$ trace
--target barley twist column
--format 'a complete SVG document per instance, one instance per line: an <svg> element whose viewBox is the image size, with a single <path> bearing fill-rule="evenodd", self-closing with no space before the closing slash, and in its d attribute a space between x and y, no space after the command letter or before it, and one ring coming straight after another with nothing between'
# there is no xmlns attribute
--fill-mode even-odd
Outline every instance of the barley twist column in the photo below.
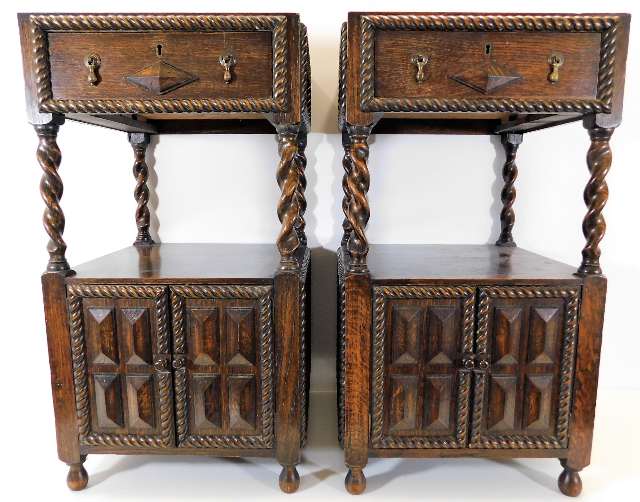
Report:
<svg viewBox="0 0 640 502"><path fill-rule="evenodd" d="M296 160L298 152L298 127L291 125L281 125L277 127L278 139L278 148L280 159L277 170L277 180L281 193L277 210L278 217L281 223L281 229L276 241L281 257L281 269L294 269L298 265L293 255L300 245L300 238L295 225L300 219L299 179L300 172Z"/></svg>
<svg viewBox="0 0 640 502"><path fill-rule="evenodd" d="M512 232L515 221L515 214L513 207L516 197L516 190L514 186L518 172L516 162L516 156L519 145L522 143L522 134L503 134L501 140L506 154L506 158L502 173L504 184L501 194L501 199L503 206L500 216L501 224L501 232L499 238L496 242L496 246L512 247L516 245L512 236Z"/></svg>
<svg viewBox="0 0 640 502"><path fill-rule="evenodd" d="M145 159L146 151L150 141L149 135L145 133L129 133L128 139L133 149L135 161L133 167L133 174L136 180L136 185L134 191L134 195L137 205L135 216L138 232L134 245L144 245L155 244L149 233L150 221L150 213L148 208L149 194L149 190L147 185L148 177L148 167Z"/></svg>
<svg viewBox="0 0 640 502"><path fill-rule="evenodd" d="M295 162L298 170L298 183L296 191L296 195L299 207L299 214L295 226L298 236L301 245L306 246L307 240L305 231L306 223L304 217L307 205L305 194L307 183L305 172L307 164L307 159L305 153L307 142L307 135L306 131L301 130L298 136L298 140L297 144L298 148L295 158Z"/></svg>
<svg viewBox="0 0 640 502"><path fill-rule="evenodd" d="M65 272L70 270L65 254L67 246L63 238L65 223L65 218L60 204L60 200L63 194L63 184L58 171L61 161L61 153L56 141L59 127L64 121L63 117L55 116L49 123L33 125L39 140L36 156L43 172L40 184L40 192L45 205L43 216L43 224L50 239L47 245L49 256L47 271L52 272Z"/></svg>
<svg viewBox="0 0 640 502"><path fill-rule="evenodd" d="M366 258L368 251L368 242L366 238L365 231L370 215L370 211L367 196L370 180L369 172L367 164L369 149L367 141L370 133L370 128L361 126L348 126L347 131L349 138L348 146L345 150L345 157L344 166L348 165L349 170L346 174L346 188L345 192L349 197L347 210L345 214L349 223L350 231L347 243L347 249L351 258L349 270L356 272L363 272L367 271Z"/></svg>
<svg viewBox="0 0 640 502"><path fill-rule="evenodd" d="M584 191L584 200L587 207L587 213L584 218L582 228L586 240L586 244L582 251L582 262L578 270L578 275L601 275L602 271L599 261L601 253L599 244L604 236L606 225L602 212L608 198L608 187L605 179L612 162L612 153L609 142L615 128L606 128L595 126L587 126L591 140L591 144L587 154L587 163L591 177Z"/></svg>
<svg viewBox="0 0 640 502"><path fill-rule="evenodd" d="M342 201L342 210L345 216L342 224L343 230L343 234L341 244L343 247L347 246L352 230L350 222L348 217L349 207L351 200L351 194L349 190L348 180L352 169L352 165L350 153L351 143L350 137L347 131L343 129L342 136L342 142L344 150L344 154L342 162L344 173L342 183L342 187L344 195Z"/></svg>

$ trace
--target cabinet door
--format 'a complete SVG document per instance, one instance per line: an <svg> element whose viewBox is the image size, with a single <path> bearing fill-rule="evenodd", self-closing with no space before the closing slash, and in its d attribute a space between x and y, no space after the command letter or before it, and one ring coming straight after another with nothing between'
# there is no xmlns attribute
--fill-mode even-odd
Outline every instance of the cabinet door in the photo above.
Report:
<svg viewBox="0 0 640 502"><path fill-rule="evenodd" d="M464 368L464 360L470 361L473 350L474 295L473 288L457 287L439 287L382 286L374 288L374 312L373 367L372 376L373 402L371 443L374 448L465 448L467 441L469 392L471 380L471 370Z"/></svg>
<svg viewBox="0 0 640 502"><path fill-rule="evenodd" d="M177 433L179 448L271 448L273 444L273 392L272 379L273 357L272 351L271 286L173 286L171 292L173 327Z"/></svg>
<svg viewBox="0 0 640 502"><path fill-rule="evenodd" d="M173 446L173 409L169 346L167 293L164 287L74 284L68 286L68 296L76 404L81 445L97 447L159 448Z"/></svg>
<svg viewBox="0 0 640 502"><path fill-rule="evenodd" d="M488 287L480 289L476 346L478 365L474 379L474 408L471 441L471 447L482 448L566 448L572 387L574 358L576 343L579 289L570 287Z"/></svg>

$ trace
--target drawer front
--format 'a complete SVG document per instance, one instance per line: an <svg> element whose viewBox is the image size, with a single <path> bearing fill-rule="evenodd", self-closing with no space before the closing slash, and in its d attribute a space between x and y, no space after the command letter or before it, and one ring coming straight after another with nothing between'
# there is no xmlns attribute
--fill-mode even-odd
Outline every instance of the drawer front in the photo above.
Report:
<svg viewBox="0 0 640 502"><path fill-rule="evenodd" d="M286 112L289 108L289 33L297 22L283 15L34 15L28 17L32 59L27 66L40 112L109 114L224 112Z"/></svg>
<svg viewBox="0 0 640 502"><path fill-rule="evenodd" d="M273 444L273 349L271 309L271 288L267 286L237 286L171 286L175 380L177 446L183 448L271 448Z"/></svg>
<svg viewBox="0 0 640 502"><path fill-rule="evenodd" d="M473 353L474 288L442 288L399 286L398 287L374 287L375 330L373 344L373 369L372 374L373 402L371 443L374 448L462 448L467 446L468 412L472 370L464 368L463 361Z"/></svg>
<svg viewBox="0 0 640 502"><path fill-rule="evenodd" d="M168 323L168 296L165 287L97 285L68 285L68 297L76 404L80 443L84 447L116 447L154 449L174 446L173 405Z"/></svg>
<svg viewBox="0 0 640 502"><path fill-rule="evenodd" d="M613 15L594 16L470 15L381 15L360 16L360 102L362 111L377 112L489 112L548 113L568 112L589 113L610 112L617 78L623 81L624 75L615 75L615 54L621 17Z"/></svg>
<svg viewBox="0 0 640 502"><path fill-rule="evenodd" d="M474 394L474 410L470 446L477 448L566 448L568 444L568 426L572 393L574 360L577 341L577 321L580 289L571 287L488 287L480 289L476 346L479 369L475 371Z"/></svg>
<svg viewBox="0 0 640 502"><path fill-rule="evenodd" d="M49 42L52 94L54 99L76 100L97 99L156 99L161 96L177 99L218 97L223 98L251 97L259 100L272 97L272 49L270 32L231 32L222 33L50 33ZM84 63L89 55L97 55L101 61L95 73L97 81L93 84L89 80L90 70ZM224 77L225 69L219 59L232 54L236 63L230 68L231 78L227 84Z"/></svg>
<svg viewBox="0 0 640 502"><path fill-rule="evenodd" d="M485 33L451 32L447 33L392 31L380 31L376 37L375 48L375 93L380 97L476 98L485 95L500 97L545 99L559 98L595 99L597 90L600 35L592 33ZM562 59L555 82L551 82L553 68L549 61L555 54ZM423 77L418 78L418 60L420 56L427 60L423 67Z"/></svg>

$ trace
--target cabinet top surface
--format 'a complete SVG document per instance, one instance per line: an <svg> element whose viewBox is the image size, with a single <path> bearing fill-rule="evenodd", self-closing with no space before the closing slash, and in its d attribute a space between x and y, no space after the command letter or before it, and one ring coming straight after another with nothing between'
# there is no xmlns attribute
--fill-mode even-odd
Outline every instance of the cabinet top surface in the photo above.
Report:
<svg viewBox="0 0 640 502"><path fill-rule="evenodd" d="M267 283L271 281L278 267L279 255L275 245L269 244L212 244L208 243L170 244L165 243L151 246L129 247L74 267L76 274L70 280L96 279L101 280L136 280L164 282L168 280L201 279L216 279L225 282L244 282Z"/></svg>
<svg viewBox="0 0 640 502"><path fill-rule="evenodd" d="M536 283L559 281L580 283L580 279L574 275L575 267L542 256L519 248L500 247L492 245L390 245L379 244L371 246L368 256L368 263L372 279L379 282L395 281L406 282L425 280L435 280L504 282L509 280Z"/></svg>

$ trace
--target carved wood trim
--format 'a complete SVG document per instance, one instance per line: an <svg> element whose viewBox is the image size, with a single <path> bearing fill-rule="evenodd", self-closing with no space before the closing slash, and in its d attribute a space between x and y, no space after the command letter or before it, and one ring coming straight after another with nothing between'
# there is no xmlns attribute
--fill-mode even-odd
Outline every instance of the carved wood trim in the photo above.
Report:
<svg viewBox="0 0 640 502"><path fill-rule="evenodd" d="M348 230L348 237L346 241L346 248L350 254L349 270L355 272L363 272L367 270L366 258L369 248L365 232L370 216L370 210L367 195L370 183L370 176L367 163L369 154L368 138L371 132L371 127L355 126L347 124L343 136L343 145L345 149L345 155L343 159L343 166L345 170L343 181L343 189L345 196L342 203L348 225L342 224L345 231L344 239Z"/></svg>
<svg viewBox="0 0 640 502"><path fill-rule="evenodd" d="M383 435L384 409L384 397L385 343L386 303L389 299L406 298L463 298L463 323L462 350L464 355L473 354L475 289L470 287L382 286L377 286L373 288L374 300L374 322L372 388L372 418L371 445L375 448L464 448L467 444L468 417L471 380L471 370L463 369L458 371L458 396L456 412L456 422L455 441L448 436L440 437L392 437Z"/></svg>
<svg viewBox="0 0 640 502"><path fill-rule="evenodd" d="M361 109L368 112L502 112L535 113L548 112L609 113L612 106L617 33L620 16L567 15L563 16L528 15L366 15L361 17L360 87ZM431 98L376 98L374 86L374 39L376 30L459 31L494 32L596 32L602 34L597 95L597 99L524 99L502 98L449 99Z"/></svg>
<svg viewBox="0 0 640 502"><path fill-rule="evenodd" d="M41 112L75 113L183 113L206 112L287 112L289 107L287 59L287 16L267 15L125 15L105 14L101 15L33 14L30 18L33 46L33 64L35 69L37 101ZM69 31L110 32L116 31L137 32L175 31L188 32L244 31L271 31L273 48L273 97L264 99L244 98L215 99L111 99L63 100L54 99L52 94L47 37L47 32Z"/></svg>
<svg viewBox="0 0 640 502"><path fill-rule="evenodd" d="M243 285L221 286L206 286L184 285L186 286L170 286L173 323L174 350L176 427L179 447L190 448L228 448L261 449L273 447L273 406L273 349L272 286L249 286ZM185 364L185 344L184 311L185 299L216 299L226 299L232 298L257 299L260 307L260 319L261 383L262 430L260 435L211 435L189 434L188 427L187 378Z"/></svg>
<svg viewBox="0 0 640 502"><path fill-rule="evenodd" d="M346 74L347 56L347 24L346 22L341 25L340 44L339 54L338 83L338 117L339 125L342 129L343 124L346 119L346 86L347 78Z"/></svg>
<svg viewBox="0 0 640 502"><path fill-rule="evenodd" d="M584 200L587 207L587 213L584 217L582 227L586 242L585 246L582 251L582 262L578 270L578 275L601 275L602 271L599 260L601 252L599 245L604 236L606 228L606 223L602 213L608 199L608 187L605 180L612 163L612 153L609 142L614 130L613 128L590 127L589 132L591 143L587 155L587 162L590 174L590 179L584 191Z"/></svg>
<svg viewBox="0 0 640 502"><path fill-rule="evenodd" d="M345 371L346 343L346 300L345 275L342 252L339 248L337 263L338 311L338 332L337 355L337 366L336 370L337 376L337 396L338 418L338 438L342 447L343 445L344 428L345 396L346 375Z"/></svg>
<svg viewBox="0 0 640 502"><path fill-rule="evenodd" d="M58 171L61 161L61 153L56 141L60 123L55 121L45 124L39 124L33 125L39 140L37 151L37 159L43 171L40 183L40 192L45 205L43 216L43 224L50 239L47 245L49 256L47 271L58 272L68 272L70 268L65 255L67 246L63 238L65 219L60 203L63 192L63 183Z"/></svg>
<svg viewBox="0 0 640 502"><path fill-rule="evenodd" d="M134 244L153 244L154 242L149 232L150 220L150 215L148 207L149 195L149 190L147 185L148 175L148 167L146 163L146 151L150 141L149 135L144 133L129 133L128 138L134 153L133 175L136 180L136 185L134 191L134 196L137 205L135 213L136 224L138 232Z"/></svg>
<svg viewBox="0 0 640 502"><path fill-rule="evenodd" d="M310 285L310 276L308 276L310 263L310 251L306 249L302 264L302 272L300 278L300 313L301 317L300 330L301 341L300 346L300 372L299 395L301 398L301 432L300 436L301 440L301 448L305 447L307 442L309 395L308 397L309 387L310 369L308 366L309 359L308 354L310 350L309 330L307 315L308 294L307 289Z"/></svg>
<svg viewBox="0 0 640 502"><path fill-rule="evenodd" d="M513 207L516 197L515 183L518 173L516 162L517 151L522 141L522 134L503 134L501 139L505 152L506 157L502 172L502 176L504 183L501 193L501 201L503 205L500 215L501 227L501 233L495 245L510 247L515 246L512 234L515 221L515 214Z"/></svg>
<svg viewBox="0 0 640 502"><path fill-rule="evenodd" d="M311 71L309 47L307 31L307 27L304 23L300 23L300 39L301 79L302 90L301 97L301 103L302 119L307 131L310 129L312 113L312 96Z"/></svg>
<svg viewBox="0 0 640 502"><path fill-rule="evenodd" d="M281 227L276 243L281 256L281 268L286 269L296 269L297 264L293 255L301 244L300 237L295 225L300 225L301 209L299 194L300 194L300 159L298 142L300 134L298 125L284 125L278 127L278 149L280 157L276 175L278 185L281 191L281 195L278 203L277 212Z"/></svg>
<svg viewBox="0 0 640 502"><path fill-rule="evenodd" d="M168 321L168 312L166 288L161 286L97 285L83 284L73 284L67 286L75 397L80 443L87 446L109 446L143 448L163 448L173 446L174 431L171 369L169 363L170 359ZM157 352L154 359L155 376L158 386L160 413L160 434L119 434L90 432L90 411L86 345L82 314L82 298L141 298L155 300L157 327Z"/></svg>
<svg viewBox="0 0 640 502"><path fill-rule="evenodd" d="M481 425L484 413L484 396L486 388L487 372L491 367L474 370L475 389L473 417L471 431L470 448L506 448L510 449L529 448L566 448L568 443L568 429L573 381L574 363L577 338L577 327L579 296L580 288L516 287L482 287L479 294L478 323L476 341L476 354L479 359L487 361L489 310L489 299L494 298L564 298L566 307L562 346L562 356L560 374L558 417L555 436L505 435L490 438L482 436Z"/></svg>

